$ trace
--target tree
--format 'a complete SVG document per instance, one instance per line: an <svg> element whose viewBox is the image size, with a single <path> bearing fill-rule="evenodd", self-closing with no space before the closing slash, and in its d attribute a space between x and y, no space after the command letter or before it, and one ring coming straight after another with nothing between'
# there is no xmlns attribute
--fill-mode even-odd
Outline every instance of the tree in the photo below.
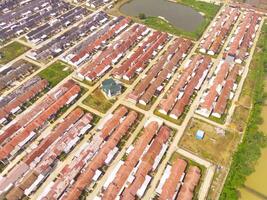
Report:
<svg viewBox="0 0 267 200"><path fill-rule="evenodd" d="M140 13L139 16L140 19L146 19L146 15L144 13Z"/></svg>

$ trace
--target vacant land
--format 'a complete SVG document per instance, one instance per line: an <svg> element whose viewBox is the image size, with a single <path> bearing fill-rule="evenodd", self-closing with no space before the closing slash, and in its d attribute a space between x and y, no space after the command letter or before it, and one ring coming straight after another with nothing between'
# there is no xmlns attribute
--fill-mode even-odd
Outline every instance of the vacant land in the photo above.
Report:
<svg viewBox="0 0 267 200"><path fill-rule="evenodd" d="M218 132L214 126L201 121L196 119L192 119L189 124L180 142L180 146L185 149L187 149L195 154L199 155L199 156L212 161L220 165L227 165L229 162L232 154L237 144L240 139L240 135L237 133L225 132L225 136L216 132ZM206 133L203 140L198 140L194 137L197 130L202 130Z"/></svg>
<svg viewBox="0 0 267 200"><path fill-rule="evenodd" d="M110 109L113 104L115 100L108 100L102 92L100 88L98 88L90 94L83 102L84 104L97 110L103 113L105 113Z"/></svg>
<svg viewBox="0 0 267 200"><path fill-rule="evenodd" d="M64 63L59 61L56 62L52 64L48 67L40 72L38 75L44 79L48 80L51 86L53 87L56 85L65 78L72 73L73 69L72 71L71 67Z"/></svg>
<svg viewBox="0 0 267 200"><path fill-rule="evenodd" d="M1 59L0 57L0 64L6 64L16 58L24 53L28 50L30 49L30 48L20 43L15 41L0 49L0 53L2 57Z"/></svg>

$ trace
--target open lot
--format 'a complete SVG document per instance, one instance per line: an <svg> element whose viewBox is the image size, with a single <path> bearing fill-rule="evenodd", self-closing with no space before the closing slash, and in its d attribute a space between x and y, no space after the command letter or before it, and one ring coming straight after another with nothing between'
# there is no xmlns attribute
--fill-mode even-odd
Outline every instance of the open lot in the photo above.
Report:
<svg viewBox="0 0 267 200"><path fill-rule="evenodd" d="M183 148L188 150L198 155L219 165L225 165L229 164L230 159L233 152L240 138L240 134L229 132L225 132L225 136L218 134L214 126L211 125L196 119L192 119L187 128L179 144ZM203 140L198 140L194 137L197 130L202 130L206 133Z"/></svg>
<svg viewBox="0 0 267 200"><path fill-rule="evenodd" d="M60 61L57 61L49 66L45 69L41 71L38 75L43 78L49 81L50 85L53 87L55 86L61 81L65 78L72 73L73 69L72 71L71 67L64 63Z"/></svg>
<svg viewBox="0 0 267 200"><path fill-rule="evenodd" d="M100 88L97 88L94 92L89 95L83 102L84 104L97 110L103 113L106 113L111 107L115 101L116 100L108 100L102 92Z"/></svg>
<svg viewBox="0 0 267 200"><path fill-rule="evenodd" d="M16 41L13 42L7 45L0 49L0 54L1 52L2 56L0 59L0 64L6 64L14 59L19 56L26 52L26 51L30 49L30 48Z"/></svg>

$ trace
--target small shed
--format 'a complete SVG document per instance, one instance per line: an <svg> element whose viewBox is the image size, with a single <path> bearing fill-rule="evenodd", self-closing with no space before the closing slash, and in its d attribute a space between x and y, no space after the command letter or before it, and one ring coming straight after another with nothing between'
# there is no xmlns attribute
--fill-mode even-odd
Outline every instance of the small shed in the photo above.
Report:
<svg viewBox="0 0 267 200"><path fill-rule="evenodd" d="M196 139L198 140L202 140L204 138L205 132L202 130L198 130L195 135Z"/></svg>

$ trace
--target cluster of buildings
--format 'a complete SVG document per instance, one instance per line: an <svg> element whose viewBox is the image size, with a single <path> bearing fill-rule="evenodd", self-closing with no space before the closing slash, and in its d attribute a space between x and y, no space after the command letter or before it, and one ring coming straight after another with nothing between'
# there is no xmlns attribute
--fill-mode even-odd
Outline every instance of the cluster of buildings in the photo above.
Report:
<svg viewBox="0 0 267 200"><path fill-rule="evenodd" d="M23 106L35 97L47 87L48 87L48 81L40 78L41 77L36 76L23 84L19 87L10 93L6 96L5 96L0 99L0 124L4 125L11 121L11 117L9 116L13 116L24 109Z"/></svg>
<svg viewBox="0 0 267 200"><path fill-rule="evenodd" d="M39 48L36 49L29 52L27 56L31 58L32 59L42 61L46 59L53 58L59 55L60 55L72 46L74 46L80 39L84 38L94 31L96 29L102 26L108 19L109 18L107 14L103 12L99 12L97 13L92 15L78 25L73 27L62 34L58 36L54 39L45 44Z"/></svg>
<svg viewBox="0 0 267 200"><path fill-rule="evenodd" d="M173 42L155 64L149 70L146 75L128 96L130 100L136 103L139 103L143 105L147 105L152 99L154 95L158 96L162 91L167 81L172 77L176 70L180 65L181 61L185 58L188 52L192 45L191 41L179 38Z"/></svg>
<svg viewBox="0 0 267 200"><path fill-rule="evenodd" d="M168 147L168 144L171 137L171 129L160 122L162 121L155 120L151 118L145 123L142 133L132 145L127 149L125 157L117 163L117 164L104 184L102 190L97 199L117 199L118 197L121 199L131 199L142 198L148 188L151 181L153 177L153 172L155 172Z"/></svg>
<svg viewBox="0 0 267 200"><path fill-rule="evenodd" d="M93 33L85 40L78 45L76 46L69 52L66 55L63 59L70 64L78 67L79 66L83 64L91 58L98 51L102 49L107 46L110 40L114 38L122 32L130 24L131 20L122 16L121 16L111 20L106 24L99 30Z"/></svg>
<svg viewBox="0 0 267 200"><path fill-rule="evenodd" d="M123 88L122 81L127 85L134 81L137 76L143 75L126 97L130 101L143 106L151 105L169 83L166 93L160 101L156 111L171 121L180 119L186 112L188 107L202 87L206 79L207 86L202 95L196 113L207 117L212 116L220 118L226 113L227 106L235 94L239 78L245 69L240 64L247 58L261 20L261 15L251 11L242 12L237 8L226 6L218 16L200 42L198 49L201 54L194 54L186 58L194 44L189 40L172 36L166 33L150 29L144 25L135 23L128 17L113 17L102 11L92 12L81 4L94 8L112 4L110 0L74 0L77 5L56 0L35 0L13 1L7 0L0 2L0 41L6 41L18 35L25 34L25 38L36 47L24 55L39 62L48 61L57 57L75 67L75 77L82 81L95 82L105 75L109 75L100 86L108 99L120 94ZM73 79L69 78L48 92L50 83L36 75L22 84L7 95L0 98L0 168L12 165L0 178L0 198L15 200L34 197L40 200L62 199L67 200L77 200L87 192L92 192L109 168L111 172L101 184L95 200L110 200L119 199L128 200L141 199L146 195L161 162L168 149L173 137L173 130L158 117L149 116L139 128L144 128L138 134L136 128L143 116L135 110L120 105L111 113L103 117L96 127L92 130L97 116L78 107L74 108L63 118L54 122L67 108L76 102L82 93L82 87ZM162 199L192 200L201 178L201 169L190 164L183 159L178 158L168 163L156 188L154 199ZM38 67L23 60L3 66L0 70L0 91L12 86L14 82L19 81L35 71ZM213 62L211 57L203 54L218 55L237 22L238 26L224 52L223 58L211 73ZM128 147L123 146L133 131L136 131L136 137ZM205 132L198 132L197 139L203 139ZM189 60L181 65L185 58ZM55 122L53 128L47 129ZM123 147L127 150L121 154ZM30 101L37 101L31 105ZM119 162L113 163L116 158ZM168 83L172 78L174 82ZM155 59L160 54L159 59Z"/></svg>
<svg viewBox="0 0 267 200"><path fill-rule="evenodd" d="M25 149L33 140L33 139L37 137L44 127L49 125L48 121L56 117L58 112L65 106L69 105L75 101L81 91L81 87L73 81L69 80L44 96L42 100L23 113L11 123L2 130L0 137L0 145L1 143L0 152L0 159L1 163L6 164L13 159Z"/></svg>
<svg viewBox="0 0 267 200"><path fill-rule="evenodd" d="M143 36L142 36L146 28L142 25L136 24L132 25L127 31L123 32L118 38L97 55L91 59L91 61L83 67L78 70L77 75L80 79L89 81L93 81L104 75L112 66L113 65L117 64L129 51L129 50L141 40Z"/></svg>
<svg viewBox="0 0 267 200"><path fill-rule="evenodd" d="M206 53L210 55L214 55L219 53L220 49L225 42L240 14L239 10L236 8L229 7L225 7L220 14L216 19L216 20L211 26L211 27L200 42L200 44L199 51L202 53Z"/></svg>
<svg viewBox="0 0 267 200"><path fill-rule="evenodd" d="M29 75L34 71L37 70L37 66L34 65L28 62L23 60L20 60L8 66L1 67L0 72L0 91L4 90L5 89L14 84L14 82L18 81L23 78Z"/></svg>
<svg viewBox="0 0 267 200"><path fill-rule="evenodd" d="M204 92L200 101L199 107L196 112L208 118L211 115L220 118L225 113L227 106L228 100L232 99L237 88L237 77L241 75L243 71L243 67L242 67L237 64L230 64L226 61L221 61L219 65L217 66L215 71L212 77L210 78L207 90Z"/></svg>
<svg viewBox="0 0 267 200"><path fill-rule="evenodd" d="M4 9L0 9L2 11L0 14L0 41L5 41L29 31L30 30L49 20L55 17L60 15L73 7L70 4L60 0L28 0L24 1L2 1L0 6Z"/></svg>
<svg viewBox="0 0 267 200"><path fill-rule="evenodd" d="M35 44L38 44L54 35L59 32L66 27L71 25L80 20L88 14L89 14L89 12L86 8L80 7L76 7L70 10L69 10L65 13L54 19L31 31L25 36L27 40Z"/></svg>
<svg viewBox="0 0 267 200"><path fill-rule="evenodd" d="M168 164L165 169L164 172L156 189L156 193L157 199L162 200L170 199L183 200L192 200L194 196L194 191L196 188L200 180L201 176L201 170L196 166L188 166L187 162L185 160L178 158L176 158L173 162L172 164Z"/></svg>
<svg viewBox="0 0 267 200"><path fill-rule="evenodd" d="M16 177L21 179L16 181L16 184L13 184L6 195L6 199L20 199L25 196L28 196L37 189L52 172L55 168L59 159L61 154L68 154L71 150L80 141L82 137L91 127L90 121L94 118L90 113L84 113L84 111L79 108L77 108L68 115L46 138L23 159L19 166L23 166L28 168L27 172L23 171L17 171L20 169L16 168L17 172L22 172Z"/></svg>
<svg viewBox="0 0 267 200"><path fill-rule="evenodd" d="M169 115L172 119L177 119L182 116L186 108L190 103L190 101L193 96L194 92L200 89L207 75L212 64L211 58L207 56L203 56L197 54L192 57L189 62L185 64L183 71L178 77L175 81L170 89L165 96L161 101L159 105L159 112L165 115Z"/></svg>
<svg viewBox="0 0 267 200"><path fill-rule="evenodd" d="M142 44L140 44L136 50L128 56L126 60L118 67L114 69L112 73L114 77L122 78L126 80L129 80L133 78L137 73L141 73L149 63L150 59L153 59L154 55L155 57L161 48L162 49L164 45L168 39L168 34L157 31L154 31L156 32L151 32L151 33Z"/></svg>
<svg viewBox="0 0 267 200"><path fill-rule="evenodd" d="M259 25L261 20L261 15L255 12L250 11L246 12L245 12L234 34L231 38L230 42L224 53L224 58L228 60L234 61L239 64L243 63L245 59L249 56L249 49L252 47L254 39L256 35L257 30L259 29Z"/></svg>
<svg viewBox="0 0 267 200"><path fill-rule="evenodd" d="M111 0L73 0L74 3L79 3L86 2L86 6L87 6L94 9L98 8L107 4L111 2Z"/></svg>
<svg viewBox="0 0 267 200"><path fill-rule="evenodd" d="M86 5L92 8L98 8L112 1L110 0L86 0Z"/></svg>
<svg viewBox="0 0 267 200"><path fill-rule="evenodd" d="M28 196L38 188L52 171L54 170L56 166L61 154L63 153L67 154L79 141L82 137L91 127L90 123L93 117L90 113L85 113L81 108L76 108L66 117L59 123L55 127L39 144L35 144L32 149L28 151L26 156L9 172L7 176L3 178L0 182L1 193L6 195L5 196L7 200L15 199L20 199L24 197L24 196Z"/></svg>
<svg viewBox="0 0 267 200"><path fill-rule="evenodd" d="M60 198L74 200L79 198L84 190L91 185L94 185L97 181L105 172L104 166L108 166L116 156L120 149L120 143L121 139L129 134L130 129L136 122L138 117L138 113L123 106L121 106L113 113L104 118L97 128L97 131L94 135L91 140L83 144L77 152L71 162L63 167L59 174L57 179L49 184L44 191L39 197L39 199L47 200Z"/></svg>

